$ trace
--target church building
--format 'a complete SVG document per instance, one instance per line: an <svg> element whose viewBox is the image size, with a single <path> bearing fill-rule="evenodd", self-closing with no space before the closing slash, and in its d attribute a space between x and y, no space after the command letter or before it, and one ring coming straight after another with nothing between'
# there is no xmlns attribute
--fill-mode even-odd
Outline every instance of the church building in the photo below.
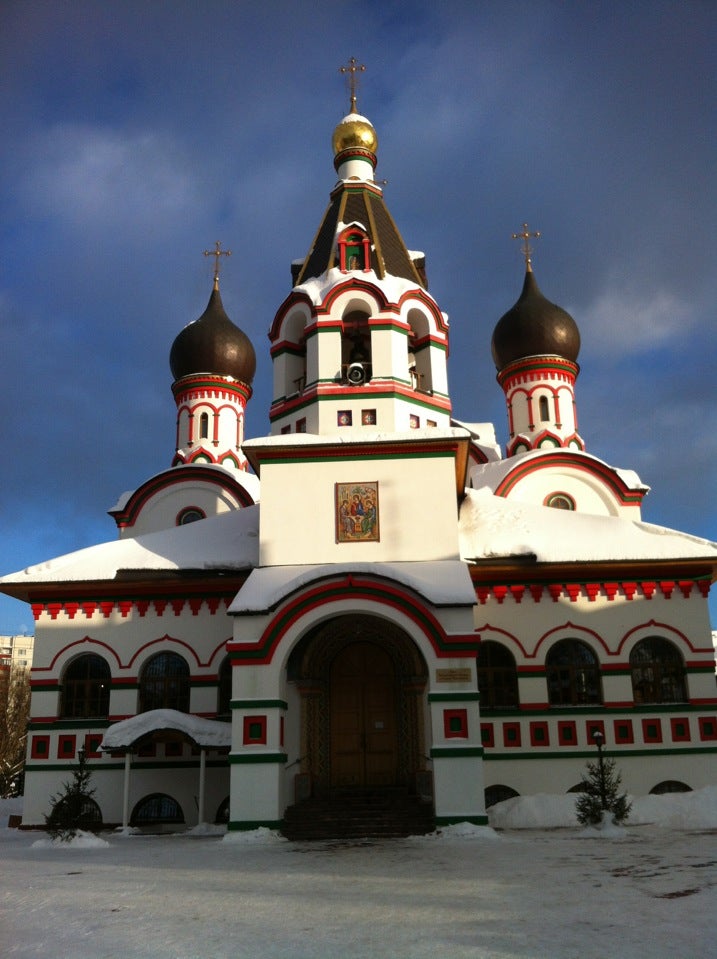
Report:
<svg viewBox="0 0 717 959"><path fill-rule="evenodd" d="M206 312L179 332L169 352L177 419L172 465L120 498L111 510L118 538L3 577L0 590L31 603L36 628L23 826L42 827L50 803L84 750L97 792L87 806L88 822L163 830L221 821L231 830L280 829L291 838L426 832L454 822L487 823L487 807L512 796L571 791L598 745L618 761L625 789L633 795L698 788L717 781L717 699L707 597L717 573L717 544L643 522L640 509L648 488L633 471L611 466L589 453L578 426L579 329L573 317L542 295L532 268L529 226L523 225L525 276L519 298L495 324L491 348L507 411L500 445L492 424L454 420L448 381L448 317L428 290L426 258L407 248L376 180L378 133L357 108L353 89L350 110L333 131L335 184L304 258L291 264L291 287L268 329L274 381L269 435L246 439L243 428L256 368L254 345L224 311L219 286L220 244Z"/></svg>

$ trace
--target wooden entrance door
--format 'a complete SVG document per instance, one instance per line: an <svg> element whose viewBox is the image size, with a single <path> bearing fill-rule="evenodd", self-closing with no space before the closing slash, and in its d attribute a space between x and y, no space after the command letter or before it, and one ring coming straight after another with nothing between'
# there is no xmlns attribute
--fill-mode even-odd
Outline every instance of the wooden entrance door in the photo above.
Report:
<svg viewBox="0 0 717 959"><path fill-rule="evenodd" d="M393 663L387 653L378 645L360 642L348 646L337 655L331 667L330 684L330 728L331 786L364 786L395 785L397 778L396 679Z"/></svg>

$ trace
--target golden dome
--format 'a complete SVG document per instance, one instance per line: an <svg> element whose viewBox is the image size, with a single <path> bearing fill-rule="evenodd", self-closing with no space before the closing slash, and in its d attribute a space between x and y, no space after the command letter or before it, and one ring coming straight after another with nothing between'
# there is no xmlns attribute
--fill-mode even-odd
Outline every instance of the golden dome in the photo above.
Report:
<svg viewBox="0 0 717 959"><path fill-rule="evenodd" d="M344 117L334 130L332 141L335 157L349 149L356 148L369 151L374 154L377 150L378 142L377 134L371 123L364 117L356 113L351 113Z"/></svg>

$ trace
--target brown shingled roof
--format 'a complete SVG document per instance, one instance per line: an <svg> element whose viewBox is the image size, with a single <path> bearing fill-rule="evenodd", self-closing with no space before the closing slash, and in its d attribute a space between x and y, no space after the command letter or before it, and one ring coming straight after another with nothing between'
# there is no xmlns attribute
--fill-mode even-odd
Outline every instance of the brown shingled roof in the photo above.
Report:
<svg viewBox="0 0 717 959"><path fill-rule="evenodd" d="M328 269L337 265L335 237L339 223L348 224L357 222L363 225L369 233L372 248L371 267L381 279L387 274L406 279L425 287L425 278L421 277L389 212L381 195L372 189L357 184L341 183L332 194L330 203L315 237L313 245L302 266L295 281L295 286L323 274Z"/></svg>

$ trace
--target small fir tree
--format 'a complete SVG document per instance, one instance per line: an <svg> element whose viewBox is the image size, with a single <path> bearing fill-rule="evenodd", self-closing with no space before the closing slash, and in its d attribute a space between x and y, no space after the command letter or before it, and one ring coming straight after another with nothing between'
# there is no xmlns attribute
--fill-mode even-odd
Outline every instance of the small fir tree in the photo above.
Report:
<svg viewBox="0 0 717 959"><path fill-rule="evenodd" d="M615 759L603 758L602 765L596 761L590 761L586 764L587 772L581 775L582 789L576 801L576 812L579 823L585 826L596 826L602 824L604 812L609 815L613 824L620 825L626 821L632 806L625 793L620 793L621 775L617 769Z"/></svg>
<svg viewBox="0 0 717 959"><path fill-rule="evenodd" d="M72 780L64 783L62 791L50 799L51 807L50 813L45 815L46 828L52 839L68 842L72 840L80 829L92 829L96 824L88 807L96 790L90 784L91 774L84 749L79 749L77 765L72 769L73 775Z"/></svg>

